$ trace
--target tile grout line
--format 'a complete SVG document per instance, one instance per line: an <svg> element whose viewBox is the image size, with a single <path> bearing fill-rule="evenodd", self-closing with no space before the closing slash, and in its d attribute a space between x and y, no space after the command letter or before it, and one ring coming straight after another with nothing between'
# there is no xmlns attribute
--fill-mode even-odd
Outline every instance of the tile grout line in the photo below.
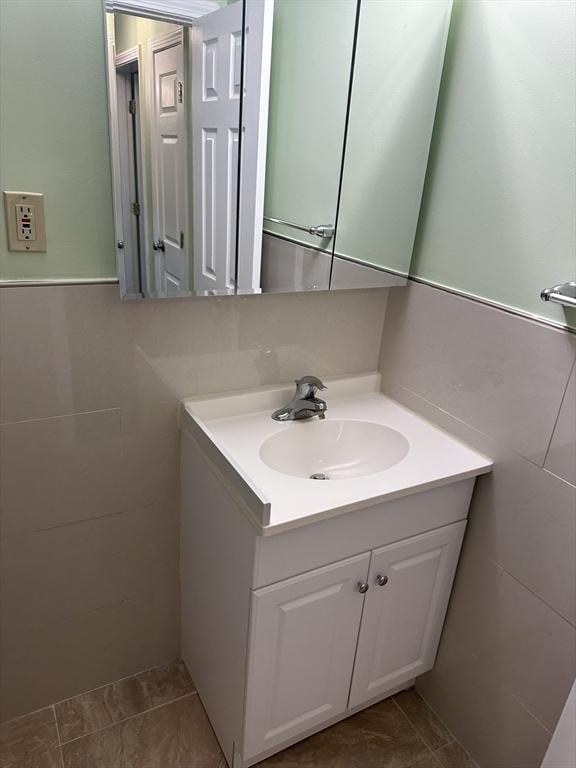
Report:
<svg viewBox="0 0 576 768"><path fill-rule="evenodd" d="M55 724L58 741L58 745L61 747L62 743L61 739L60 730L57 717L56 714L55 704L52 704L51 707L54 717Z"/></svg>
<svg viewBox="0 0 576 768"><path fill-rule="evenodd" d="M63 747L98 733L100 733L116 726L137 718L170 705L176 702L199 694L196 690L192 692L155 706L141 712L134 714L103 727L64 742L60 745Z"/></svg>
<svg viewBox="0 0 576 768"><path fill-rule="evenodd" d="M25 536L52 531L77 525L83 524L129 513L147 510L156 506L160 502L152 502L147 504L126 507L126 509L122 509L111 512L82 519L61 523L43 528L38 528L15 535L17 536Z"/></svg>
<svg viewBox="0 0 576 768"><path fill-rule="evenodd" d="M38 708L1 722L0 725L4 725L32 715L47 709L53 708L57 723L56 708L59 705L105 688L155 670L161 669L181 659L178 657L170 662L143 669L137 672L87 690L73 696L42 706ZM115 603L106 603L103 607L117 604ZM84 612L91 613L99 608ZM191 693L196 693L196 690ZM122 600L117 602L123 602Z"/></svg>
<svg viewBox="0 0 576 768"><path fill-rule="evenodd" d="M509 576L562 619L573 627L576 625L549 602L507 569L501 564L489 556L485 556L487 560L495 565ZM410 389L402 385L396 385L401 389L413 396L417 398L468 428L477 432L484 437L495 442L496 438L476 428ZM548 470L544 465L533 461L524 455L517 452L506 443L504 443L507 450L516 457L527 462L541 471L550 475L560 482L572 488L576 487L570 482ZM421 418L425 419L433 424L439 429L450 435L450 430L446 427L438 425L431 417L419 414ZM394 399L394 390L388 395ZM400 400L400 403L403 407L410 408L410 406L405 406ZM453 438L459 440L461 439L452 434ZM482 450L474 449L481 453L485 453ZM384 388L383 390L384 395L388 394Z"/></svg>
<svg viewBox="0 0 576 768"><path fill-rule="evenodd" d="M158 406L178 405L181 399L177 398L162 399L164 398L140 405L133 405L127 402L114 405L107 407L76 411L68 411L51 415L12 419L8 421L0 421L0 428L15 425L46 421L65 418L73 418L92 415L125 411L128 410L152 409Z"/></svg>
<svg viewBox="0 0 576 768"><path fill-rule="evenodd" d="M58 748L60 768L65 768L61 737L60 730L58 722L58 719L56 715L56 709L53 703L50 708L54 711L53 712L57 735L58 741Z"/></svg>
<svg viewBox="0 0 576 768"><path fill-rule="evenodd" d="M564 405L570 384L570 380L576 368L576 359L575 359L566 379L566 384L563 390L553 427L547 446L542 466L544 469L549 454L556 429L559 422L561 412Z"/></svg>
<svg viewBox="0 0 576 768"><path fill-rule="evenodd" d="M177 657L169 662L153 666L125 676L107 683L92 688L70 697L54 702L51 706L57 707L56 706L64 703L95 692L111 686L153 671L164 668L177 661L181 661L180 657ZM18 717L23 717L45 708L46 707L42 707L37 710ZM122 602L125 600L122 600L111 603L107 603L104 607L108 605L114 605L118 602Z"/></svg>

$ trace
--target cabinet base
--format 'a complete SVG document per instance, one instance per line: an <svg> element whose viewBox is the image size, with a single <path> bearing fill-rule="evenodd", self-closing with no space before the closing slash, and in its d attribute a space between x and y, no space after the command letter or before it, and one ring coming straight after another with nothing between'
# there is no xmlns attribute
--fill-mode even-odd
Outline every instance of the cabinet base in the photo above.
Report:
<svg viewBox="0 0 576 768"><path fill-rule="evenodd" d="M373 699L365 702L354 708L349 709L337 716L288 740L282 744L253 756L247 760L243 760L240 754L235 747L234 752L233 762L230 768L248 768L269 757L339 722L348 718L361 711L390 697L403 690L410 688L414 685L415 679L411 679L380 694Z"/></svg>

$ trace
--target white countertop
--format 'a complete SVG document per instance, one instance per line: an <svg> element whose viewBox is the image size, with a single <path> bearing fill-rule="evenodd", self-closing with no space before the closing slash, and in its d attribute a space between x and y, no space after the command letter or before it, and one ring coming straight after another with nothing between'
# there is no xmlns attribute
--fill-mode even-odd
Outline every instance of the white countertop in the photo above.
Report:
<svg viewBox="0 0 576 768"><path fill-rule="evenodd" d="M318 481L284 474L268 467L261 459L259 453L262 443L277 432L302 427L298 422L277 422L271 419L271 412L291 400L294 385L183 401L182 427L191 433L248 506L251 519L262 534L267 535L336 515L488 472L492 469L492 461L379 392L379 374L371 374L327 381L328 389L321 394L328 404L326 419L370 421L391 427L406 436L410 445L407 455L395 465L377 473L353 478Z"/></svg>

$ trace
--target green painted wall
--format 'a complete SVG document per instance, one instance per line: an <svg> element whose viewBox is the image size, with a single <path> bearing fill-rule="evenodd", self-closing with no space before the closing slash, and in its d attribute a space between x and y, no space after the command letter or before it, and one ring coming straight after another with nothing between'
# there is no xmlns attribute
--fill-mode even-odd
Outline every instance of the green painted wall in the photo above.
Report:
<svg viewBox="0 0 576 768"><path fill-rule="evenodd" d="M265 201L265 214L302 224L334 224L340 171L356 5L356 0L324 0L317 2L298 0L276 0L274 14ZM317 237L263 222L266 231L277 232L316 246L332 246Z"/></svg>
<svg viewBox="0 0 576 768"><path fill-rule="evenodd" d="M411 268L413 274L462 291L576 327L576 311L541 302L539 295L543 288L576 278L576 154L575 129L576 105L575 58L576 4L562 0L475 0L455 4L417 242Z"/></svg>
<svg viewBox="0 0 576 768"><path fill-rule="evenodd" d="M116 276L112 210L105 72L104 26L101 0L0 0L0 67L2 106L0 120L0 145L1 189L6 190L43 192L45 196L48 253L24 254L7 252L4 228L4 215L0 216L0 279L59 278L107 278Z"/></svg>

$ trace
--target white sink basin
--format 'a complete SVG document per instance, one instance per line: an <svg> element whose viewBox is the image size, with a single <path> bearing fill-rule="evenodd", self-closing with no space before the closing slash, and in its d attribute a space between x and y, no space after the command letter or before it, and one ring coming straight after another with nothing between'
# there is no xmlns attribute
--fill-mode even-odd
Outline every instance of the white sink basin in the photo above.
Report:
<svg viewBox="0 0 576 768"><path fill-rule="evenodd" d="M400 462L409 452L409 442L399 431L378 423L355 420L327 420L293 421L282 431L266 439L260 449L260 458L268 466L287 475L320 480L344 479L365 476L380 472Z"/></svg>
<svg viewBox="0 0 576 768"><path fill-rule="evenodd" d="M326 418L280 423L270 417L274 411L289 402L294 393L293 385L186 400L182 415L182 427L209 459L220 482L225 484L262 535L274 534L330 516L364 508L490 471L491 461L467 447L381 393L378 375L361 375L356 377L329 380L325 398L328 404ZM328 481L311 481L312 474L325 475Z"/></svg>

